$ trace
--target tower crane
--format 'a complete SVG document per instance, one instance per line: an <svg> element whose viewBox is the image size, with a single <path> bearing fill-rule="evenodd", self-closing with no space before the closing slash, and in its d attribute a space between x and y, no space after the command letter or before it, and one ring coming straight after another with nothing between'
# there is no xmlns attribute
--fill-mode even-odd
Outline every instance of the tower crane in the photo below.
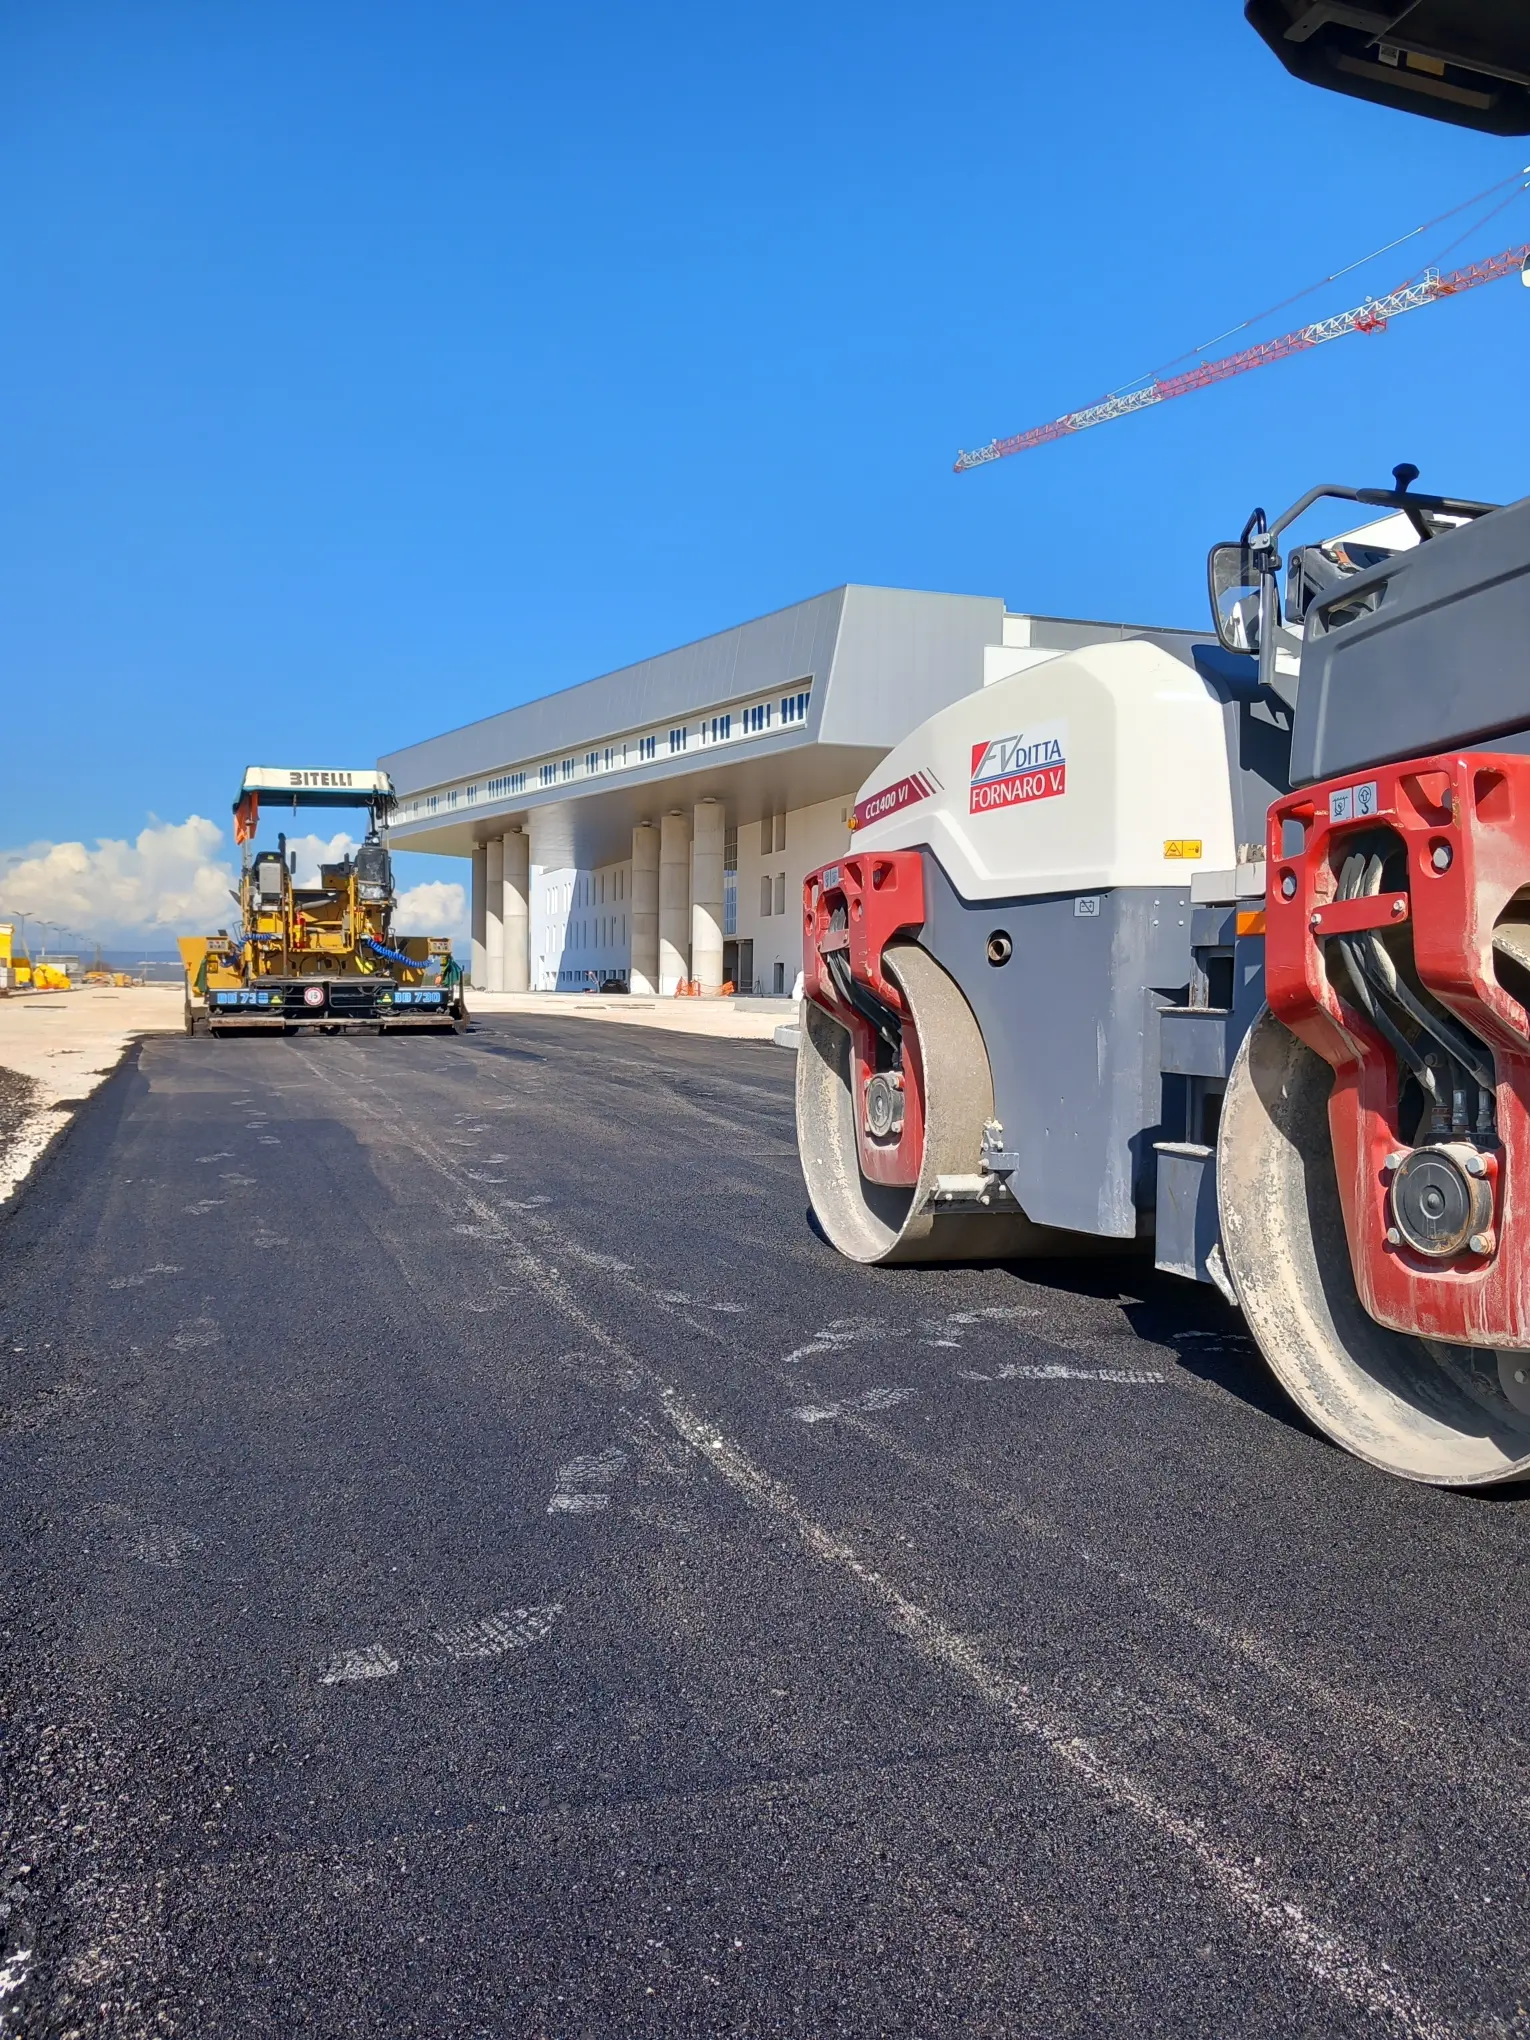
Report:
<svg viewBox="0 0 1530 2040"><path fill-rule="evenodd" d="M1379 298L1370 298L1356 307L1238 351L1203 362L1174 376L1159 376L1056 419L958 455L953 470L960 473L1137 412L1353 333L1373 335L1384 331L1392 319L1518 272L1530 287L1530 243L1520 243L1475 263L1442 274L1431 267L1415 280Z"/></svg>

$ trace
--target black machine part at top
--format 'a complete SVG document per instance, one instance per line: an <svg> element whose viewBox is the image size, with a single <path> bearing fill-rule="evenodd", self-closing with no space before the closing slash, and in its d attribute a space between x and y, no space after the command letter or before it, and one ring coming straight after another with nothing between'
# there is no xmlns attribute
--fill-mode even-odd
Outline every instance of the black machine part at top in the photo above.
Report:
<svg viewBox="0 0 1530 2040"><path fill-rule="evenodd" d="M391 856L385 845L374 836L369 836L356 852L355 867L358 895L362 901L378 903L392 899Z"/></svg>
<svg viewBox="0 0 1530 2040"><path fill-rule="evenodd" d="M1530 751L1530 673L1524 653L1530 638L1530 497L1448 531L1349 578L1340 589L1311 601L1305 614L1291 759L1292 784L1301 785L1377 763L1492 741L1497 748Z"/></svg>
<svg viewBox="0 0 1530 2040"><path fill-rule="evenodd" d="M1392 491L1324 485L1309 492L1271 523L1256 510L1236 548L1247 561L1246 573L1259 586L1258 667L1261 683L1293 709L1290 778L1295 787L1375 764L1492 739L1499 748L1530 751L1530 682L1522 649L1530 637L1530 499L1504 507L1413 492L1417 469L1400 464ZM1422 541L1409 549L1385 553L1358 571L1332 571L1329 587L1304 588L1302 616L1281 613L1279 537L1313 504L1326 497L1403 511ZM1322 564L1315 548L1307 547L1303 573Z"/></svg>
<svg viewBox="0 0 1530 2040"><path fill-rule="evenodd" d="M1530 7L1520 0L1362 0L1246 0L1245 17L1290 73L1306 82L1412 114L1501 135L1530 134Z"/></svg>

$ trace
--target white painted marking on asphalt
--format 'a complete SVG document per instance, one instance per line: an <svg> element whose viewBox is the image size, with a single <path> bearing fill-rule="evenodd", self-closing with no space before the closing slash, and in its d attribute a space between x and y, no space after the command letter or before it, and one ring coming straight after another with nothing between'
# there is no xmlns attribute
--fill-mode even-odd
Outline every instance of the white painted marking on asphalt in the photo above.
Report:
<svg viewBox="0 0 1530 2040"><path fill-rule="evenodd" d="M175 1349L184 1351L210 1347L221 1343L223 1336L221 1329L212 1319L203 1317L184 1325L172 1336L170 1343Z"/></svg>
<svg viewBox="0 0 1530 2040"><path fill-rule="evenodd" d="M1013 1380L1046 1381L1058 1380L1099 1382L1130 1385L1162 1384L1169 1378L1162 1371L1133 1369L1098 1369L1082 1368L1060 1363L1012 1363L1001 1366L992 1375L975 1370L958 1370L958 1379L975 1382L992 1383Z"/></svg>
<svg viewBox="0 0 1530 2040"><path fill-rule="evenodd" d="M449 1661L467 1661L501 1656L511 1651L525 1648L547 1636L562 1611L562 1604L554 1603L524 1608L510 1609L462 1623L436 1629L432 1634L433 1644Z"/></svg>
<svg viewBox="0 0 1530 2040"><path fill-rule="evenodd" d="M739 1492L787 1525L813 1554L850 1576L877 1603L890 1627L932 1664L958 1678L1083 1783L1175 1844L1199 1865L1227 1905L1290 1954L1313 1978L1368 2014L1387 2021L1414 2040L1455 2040L1451 2027L1431 2012L1361 1948L1310 1918L1297 1903L1279 1896L1262 1877L1127 1772L1114 1767L1063 1715L1040 1705L1027 1686L987 1660L975 1642L902 1593L809 1514L792 1492L728 1443L667 1388L660 1393L674 1428Z"/></svg>
<svg viewBox="0 0 1530 2040"><path fill-rule="evenodd" d="M809 1405L794 1409L792 1413L802 1423L813 1424L846 1416L873 1413L891 1409L915 1397L918 1392L912 1387L874 1387L848 1399L824 1405Z"/></svg>
<svg viewBox="0 0 1530 2040"><path fill-rule="evenodd" d="M220 1172L220 1179L231 1185L240 1186L249 1186L255 1184L258 1179L245 1175L233 1172Z"/></svg>
<svg viewBox="0 0 1530 2040"><path fill-rule="evenodd" d="M488 1314L496 1312L518 1296L519 1292L516 1288L495 1283L490 1289L486 1299L477 1301L464 1298L461 1307L473 1314Z"/></svg>
<svg viewBox="0 0 1530 2040"><path fill-rule="evenodd" d="M282 1144L278 1137L267 1135L262 1135L258 1137L258 1144L273 1145L277 1145Z"/></svg>
<svg viewBox="0 0 1530 2040"><path fill-rule="evenodd" d="M940 1348L961 1348L970 1330L985 1324L1009 1324L1038 1317L1042 1314L1036 1306L990 1306L981 1308L952 1311L939 1318L923 1320L920 1325L921 1343Z"/></svg>
<svg viewBox="0 0 1530 2040"><path fill-rule="evenodd" d="M439 1669L446 1664L496 1658L527 1647L545 1638L564 1609L560 1602L505 1609L432 1629L427 1645L418 1649L391 1649L380 1642L339 1652L323 1662L317 1675L321 1684L357 1683L394 1677L406 1670Z"/></svg>
<svg viewBox="0 0 1530 2040"><path fill-rule="evenodd" d="M741 1314L747 1311L747 1305L729 1300L715 1302L694 1298L683 1292L673 1291L653 1291L655 1301L675 1306L693 1308L729 1314ZM581 1254L576 1257L583 1260L587 1257Z"/></svg>
<svg viewBox="0 0 1530 2040"><path fill-rule="evenodd" d="M559 1482L561 1486L580 1485L598 1485L613 1479L620 1474L627 1462L627 1453L619 1447L611 1446L596 1454L585 1455L575 1458L559 1469Z"/></svg>
<svg viewBox="0 0 1530 2040"><path fill-rule="evenodd" d="M232 1151L218 1151L211 1154L199 1156L195 1159L200 1163L210 1163L218 1160L234 1158Z"/></svg>
<svg viewBox="0 0 1530 2040"><path fill-rule="evenodd" d="M906 1328L887 1326L881 1318L852 1317L833 1321L813 1334L812 1340L784 1356L779 1364L792 1365L821 1354L841 1350L858 1343L908 1336Z"/></svg>
<svg viewBox="0 0 1530 2040"><path fill-rule="evenodd" d="M626 1466L628 1455L622 1448L612 1445L598 1453L579 1456L559 1468L557 1487L548 1504L548 1513L586 1514L602 1511L609 1507L608 1484L617 1478Z"/></svg>
<svg viewBox="0 0 1530 2040"><path fill-rule="evenodd" d="M137 1273L112 1278L107 1286L114 1291L145 1285L152 1278L162 1276L174 1276L184 1271L178 1266L167 1264L156 1264Z"/></svg>
<svg viewBox="0 0 1530 2040"><path fill-rule="evenodd" d="M5 2032L4 2001L22 1991L32 1967L36 1951L35 1943L29 1942L11 1952L0 1964L0 2033Z"/></svg>
<svg viewBox="0 0 1530 2040"><path fill-rule="evenodd" d="M182 1208L191 1215L203 1215L221 1206L226 1201L220 1197L199 1200Z"/></svg>
<svg viewBox="0 0 1530 2040"><path fill-rule="evenodd" d="M401 1669L400 1661L391 1656L380 1643L341 1652L326 1661L319 1673L319 1683L328 1684L384 1678L396 1675Z"/></svg>

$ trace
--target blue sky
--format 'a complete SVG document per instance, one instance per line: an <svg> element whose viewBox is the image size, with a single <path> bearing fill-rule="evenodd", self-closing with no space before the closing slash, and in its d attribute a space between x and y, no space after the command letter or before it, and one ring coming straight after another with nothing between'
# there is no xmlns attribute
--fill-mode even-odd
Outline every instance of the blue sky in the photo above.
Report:
<svg viewBox="0 0 1530 2040"><path fill-rule="evenodd" d="M1436 487L1497 499L1525 492L1530 293L1507 282L1203 395L958 479L954 453L1088 401L1517 168L1530 149L1319 93L1288 78L1226 0L1159 8L951 4L520 7L463 0L3 5L0 14L0 663L7 711L0 845L134 835L149 816L223 820L246 761L369 760L382 751L849 579L1002 594L1016 607L1199 624L1206 545L1319 477L1380 481L1405 457ZM1299 307L1290 323L1401 281L1428 242ZM1530 236L1526 198L1473 251Z"/></svg>

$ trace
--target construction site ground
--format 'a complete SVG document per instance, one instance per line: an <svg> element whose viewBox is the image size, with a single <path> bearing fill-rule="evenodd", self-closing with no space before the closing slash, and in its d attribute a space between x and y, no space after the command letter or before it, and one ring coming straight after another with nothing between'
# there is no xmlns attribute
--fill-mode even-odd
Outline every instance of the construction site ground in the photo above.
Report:
<svg viewBox="0 0 1530 2040"><path fill-rule="evenodd" d="M1219 1298L1131 1264L867 1271L839 1260L812 1230L794 1150L791 1057L763 1042L632 1034L546 1010L485 1018L461 1038L144 1039L0 1223L0 1626L10 1714L0 1850L0 2029L30 2036L617 2035L1446 2036L1525 2031L1530 1504L1392 1484L1302 1427Z"/></svg>
<svg viewBox="0 0 1530 2040"><path fill-rule="evenodd" d="M129 1044L142 1035L183 1029L183 988L178 983L125 987L87 986L68 991L14 992L0 998L0 1204L6 1200L69 1121L74 1111L117 1066Z"/></svg>
<svg viewBox="0 0 1530 2040"><path fill-rule="evenodd" d="M0 1204L11 1196L72 1117L74 1110L117 1065L131 1042L148 1034L183 1030L183 990L179 982L129 987L80 987L68 992L23 992L0 997ZM524 1012L566 1012L586 1020L599 1019L706 1037L771 1040L780 1027L796 1025L796 1002L770 999L658 999L570 994L496 994L473 992L468 996L474 1016Z"/></svg>
<svg viewBox="0 0 1530 2040"><path fill-rule="evenodd" d="M469 995L472 1014L485 1018L560 1013L582 1020L599 1019L709 1038L770 1041L779 1026L796 1023L799 1008L795 1000L752 997L657 997L535 992L518 994L474 992Z"/></svg>

